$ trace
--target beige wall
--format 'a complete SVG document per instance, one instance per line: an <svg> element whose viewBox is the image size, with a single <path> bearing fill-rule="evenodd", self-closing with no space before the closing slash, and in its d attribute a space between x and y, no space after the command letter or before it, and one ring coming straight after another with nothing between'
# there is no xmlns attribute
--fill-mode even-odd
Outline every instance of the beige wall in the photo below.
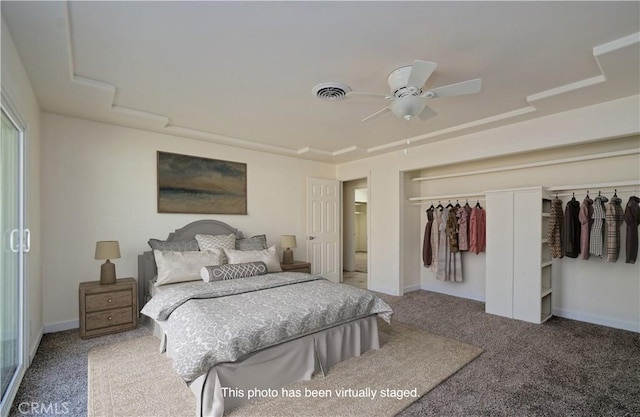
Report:
<svg viewBox="0 0 640 417"><path fill-rule="evenodd" d="M298 235L298 247L294 250L296 259L306 260L305 234L306 222L305 177L335 178L335 167L330 164L309 161L218 145L206 142L44 113L42 117L43 136L42 199L44 214L43 261L47 266L43 274L44 286L43 306L46 332L77 326L78 313L77 300L77 283L99 279L100 262L93 259L96 240L119 240L122 258L114 261L118 277L137 276L137 255L149 249L146 242L150 238L166 238L169 233L192 221L204 218L218 219L238 228L247 236L266 233L269 244L278 244L282 234ZM158 150L247 163L248 215L201 215L156 213L156 154Z"/></svg>
<svg viewBox="0 0 640 417"><path fill-rule="evenodd" d="M640 129L640 101L637 95L626 98L523 122L412 148L405 154L402 150L337 166L338 180L369 176L370 203L368 208L371 222L369 284L371 289L393 294L401 294L422 285L420 229L424 226L422 207L409 204L406 199L413 193L405 178L406 173L431 167L465 163L501 156L517 155L547 149L553 149L637 134ZM577 310L565 314L595 322L625 323L640 327L640 297L639 280L627 279L628 284L623 291L629 291L620 299L629 303L623 308L607 295L607 307L596 306L603 300L597 288L593 288L570 305ZM472 298L482 298L483 283L477 280L472 287L458 287L456 295ZM611 164L601 174L599 182L616 179L617 165ZM636 178L640 178L640 173L633 160L627 160L626 174L636 169ZM477 259L473 268L481 270L485 263ZM509 176L503 176L501 181L509 181ZM545 178L539 177L534 182L540 182ZM539 183L535 185L563 185ZM421 282L417 283L416 270ZM472 189L482 188L475 184ZM557 175L563 177L562 169ZM638 276L637 264L634 273Z"/></svg>
<svg viewBox="0 0 640 417"><path fill-rule="evenodd" d="M42 309L41 247L40 206L40 111L38 102L20 58L3 19L2 22L2 71L1 76L3 93L9 100L18 117L26 126L25 138L27 163L26 172L26 197L27 211L26 226L31 232L31 250L26 257L26 285L29 320L30 350L31 358L35 353L43 330Z"/></svg>

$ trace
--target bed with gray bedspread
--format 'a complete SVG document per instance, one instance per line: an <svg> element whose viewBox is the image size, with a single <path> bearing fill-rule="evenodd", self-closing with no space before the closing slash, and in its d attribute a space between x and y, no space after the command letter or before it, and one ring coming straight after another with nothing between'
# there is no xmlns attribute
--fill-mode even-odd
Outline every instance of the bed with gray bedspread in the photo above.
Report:
<svg viewBox="0 0 640 417"><path fill-rule="evenodd" d="M197 399L196 416L219 417L227 410L245 403L247 398L225 398L224 388L278 388L292 382L307 379L319 371L324 373L336 363L379 347L378 341L376 315L389 322L392 314L391 308L374 293L329 281L319 276L292 272L279 272L260 276L208 283L197 281L182 284L162 291L148 301L141 312L152 319L164 334L163 347L172 359L175 370L190 386ZM168 237L183 239L204 231L213 235L218 228L222 234L237 230L217 221L199 221L178 230ZM146 279L155 272L148 261L148 253L139 258L140 271L144 273L139 279ZM140 284L145 288L152 284L146 282Z"/></svg>

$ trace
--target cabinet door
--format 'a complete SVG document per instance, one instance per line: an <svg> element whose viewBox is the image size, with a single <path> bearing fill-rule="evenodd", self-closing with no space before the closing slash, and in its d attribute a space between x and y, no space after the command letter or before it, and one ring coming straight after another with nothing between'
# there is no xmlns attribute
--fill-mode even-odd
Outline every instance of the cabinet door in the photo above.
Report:
<svg viewBox="0 0 640 417"><path fill-rule="evenodd" d="M513 313L513 258L514 236L513 229L514 225L513 192L486 193L487 220L486 271L485 312L511 318Z"/></svg>

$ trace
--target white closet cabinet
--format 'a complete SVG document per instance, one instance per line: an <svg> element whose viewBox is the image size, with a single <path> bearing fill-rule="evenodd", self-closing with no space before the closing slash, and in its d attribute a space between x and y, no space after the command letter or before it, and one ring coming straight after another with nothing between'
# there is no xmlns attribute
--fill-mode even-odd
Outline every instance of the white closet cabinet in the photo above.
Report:
<svg viewBox="0 0 640 417"><path fill-rule="evenodd" d="M486 191L487 219L486 273L486 298L485 311L489 313L541 324L551 316L551 263L550 252L546 237L549 218L550 202L541 186L528 188L490 191Z"/></svg>

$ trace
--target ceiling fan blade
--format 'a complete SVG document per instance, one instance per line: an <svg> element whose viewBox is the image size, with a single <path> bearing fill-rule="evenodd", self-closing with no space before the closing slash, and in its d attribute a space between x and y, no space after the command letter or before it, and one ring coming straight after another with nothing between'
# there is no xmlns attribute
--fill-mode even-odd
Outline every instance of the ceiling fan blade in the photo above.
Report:
<svg viewBox="0 0 640 417"><path fill-rule="evenodd" d="M425 108L418 116L421 120L425 121L430 118L435 117L438 113L428 106L425 106Z"/></svg>
<svg viewBox="0 0 640 417"><path fill-rule="evenodd" d="M439 87L428 91L423 95L431 98L446 97L455 96L478 93L481 89L482 84L482 80L479 78L475 79Z"/></svg>
<svg viewBox="0 0 640 417"><path fill-rule="evenodd" d="M372 114L361 120L361 122L364 122L377 116L385 112L390 110L390 106L388 106Z"/></svg>
<svg viewBox="0 0 640 417"><path fill-rule="evenodd" d="M432 62L415 60L413 64L407 83L407 87L415 87L421 89L426 82L437 66L437 64Z"/></svg>

